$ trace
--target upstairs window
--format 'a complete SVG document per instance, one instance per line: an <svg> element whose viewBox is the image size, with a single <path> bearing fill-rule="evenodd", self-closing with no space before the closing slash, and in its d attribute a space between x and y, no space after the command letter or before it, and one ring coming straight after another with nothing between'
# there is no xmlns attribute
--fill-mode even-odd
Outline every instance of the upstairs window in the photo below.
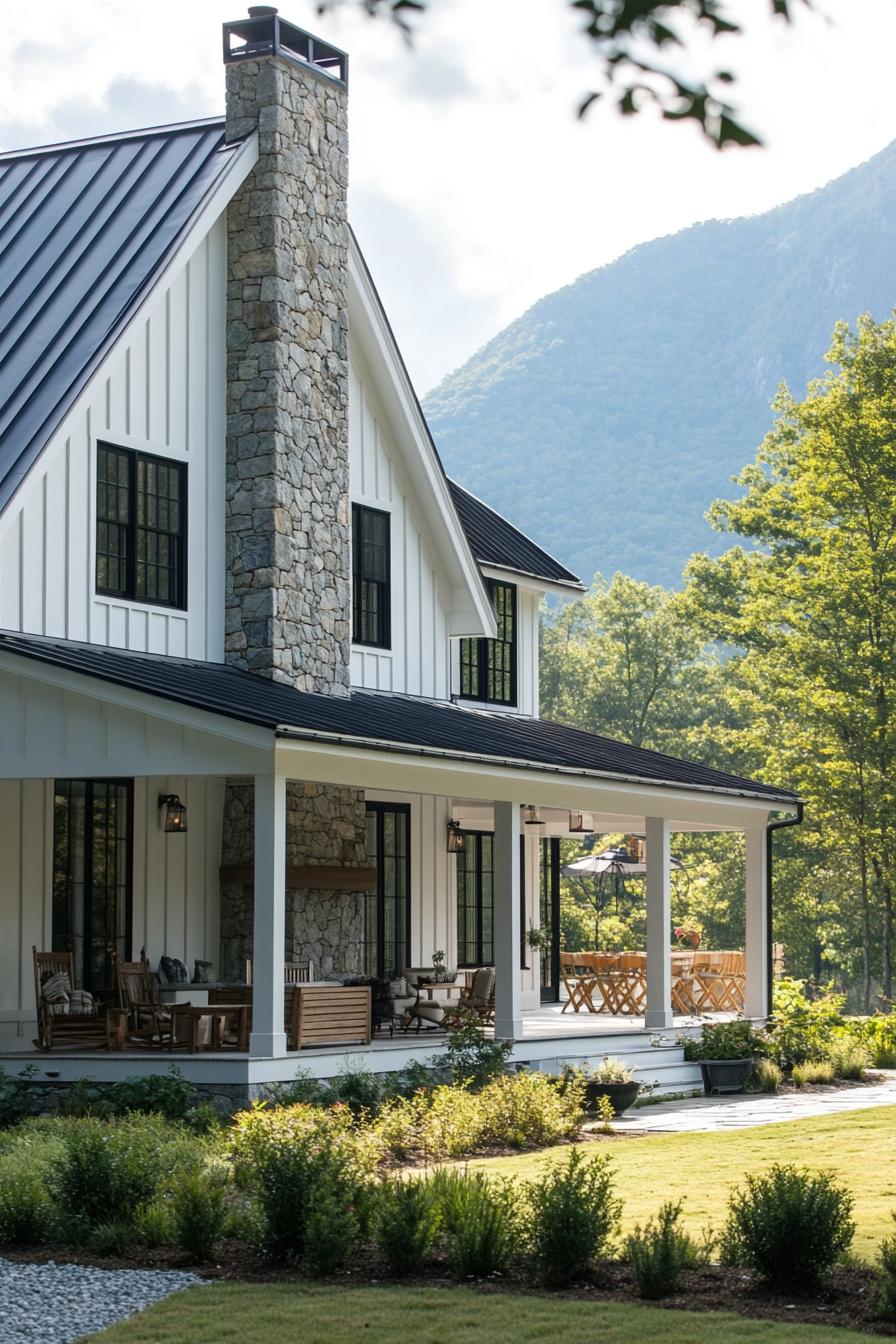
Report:
<svg viewBox="0 0 896 1344"><path fill-rule="evenodd" d="M97 448L96 590L100 594L159 605L186 608L186 465L102 443Z"/></svg>
<svg viewBox="0 0 896 1344"><path fill-rule="evenodd" d="M460 641L460 698L511 706L517 704L516 669L517 591L515 585L487 580L497 620L497 637L493 639L479 639L465 638Z"/></svg>
<svg viewBox="0 0 896 1344"><path fill-rule="evenodd" d="M390 649L390 517L388 513L355 504L352 508L353 631L352 636L354 643Z"/></svg>

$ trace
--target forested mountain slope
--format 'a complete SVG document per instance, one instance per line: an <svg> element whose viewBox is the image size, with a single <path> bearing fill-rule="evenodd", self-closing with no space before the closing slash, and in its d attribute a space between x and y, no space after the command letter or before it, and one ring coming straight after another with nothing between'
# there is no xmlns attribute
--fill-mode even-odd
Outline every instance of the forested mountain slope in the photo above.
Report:
<svg viewBox="0 0 896 1344"><path fill-rule="evenodd" d="M869 311L880 321L896 304L896 141L877 156L821 189L760 216L705 223L643 245L541 300L426 397L425 410L449 472L589 581L596 568L675 585L691 552L722 546L702 517L711 500L730 491L730 476L751 459L771 420L769 404L781 377L800 393L807 379L821 373L833 323Z"/></svg>

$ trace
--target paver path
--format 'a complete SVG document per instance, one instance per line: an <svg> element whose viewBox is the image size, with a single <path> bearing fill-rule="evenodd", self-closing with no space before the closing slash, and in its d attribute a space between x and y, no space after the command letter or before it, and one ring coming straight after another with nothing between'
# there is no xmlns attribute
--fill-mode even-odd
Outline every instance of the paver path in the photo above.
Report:
<svg viewBox="0 0 896 1344"><path fill-rule="evenodd" d="M732 1130L896 1103L896 1071L879 1071L884 1081L854 1087L789 1093L778 1095L751 1094L716 1097L704 1097L662 1102L626 1113L613 1123L617 1129L636 1132L707 1132Z"/></svg>

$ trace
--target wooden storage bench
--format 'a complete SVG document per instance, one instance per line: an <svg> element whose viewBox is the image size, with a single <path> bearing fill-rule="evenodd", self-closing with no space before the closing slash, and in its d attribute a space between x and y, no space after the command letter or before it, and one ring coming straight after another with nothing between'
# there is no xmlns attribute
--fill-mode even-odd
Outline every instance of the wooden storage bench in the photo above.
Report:
<svg viewBox="0 0 896 1344"><path fill-rule="evenodd" d="M314 985L297 985L294 990L292 1007L290 1045L292 1049L341 1043L358 1043L369 1044L371 1040L371 1015L372 1003L370 986Z"/></svg>

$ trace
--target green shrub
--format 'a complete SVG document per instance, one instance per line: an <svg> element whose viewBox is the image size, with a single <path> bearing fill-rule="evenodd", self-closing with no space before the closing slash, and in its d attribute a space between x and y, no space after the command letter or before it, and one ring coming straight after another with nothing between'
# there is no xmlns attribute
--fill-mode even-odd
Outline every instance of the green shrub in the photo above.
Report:
<svg viewBox="0 0 896 1344"><path fill-rule="evenodd" d="M811 1084L828 1084L833 1083L835 1076L835 1069L833 1063L827 1059L811 1059L795 1065L792 1071L792 1080L797 1087L801 1087Z"/></svg>
<svg viewBox="0 0 896 1344"><path fill-rule="evenodd" d="M485 1036L480 1021L474 1013L460 1013L458 1025L449 1032L444 1055L435 1057L429 1062L438 1074L444 1067L451 1082L457 1084L466 1084L473 1090L479 1089L492 1079L505 1072L514 1045L511 1041L491 1039Z"/></svg>
<svg viewBox="0 0 896 1344"><path fill-rule="evenodd" d="M239 1115L229 1136L229 1147L238 1180L256 1195L261 1209L261 1249L273 1259L302 1258L308 1249L310 1234L309 1221L319 1193L324 1192L329 1206L341 1203L341 1208L357 1208L377 1162L378 1149L370 1134L355 1129L349 1109L341 1105L324 1110L304 1103L282 1108L256 1107Z"/></svg>
<svg viewBox="0 0 896 1344"><path fill-rule="evenodd" d="M81 1077L74 1082L60 1103L59 1111L63 1116L77 1118L92 1116L99 1118L109 1118L113 1109L110 1097L110 1089L100 1087L91 1077Z"/></svg>
<svg viewBox="0 0 896 1344"><path fill-rule="evenodd" d="M199 1135L206 1135L213 1134L224 1129L226 1124L225 1119L211 1101L203 1100L188 1109L183 1118L184 1125L193 1133Z"/></svg>
<svg viewBox="0 0 896 1344"><path fill-rule="evenodd" d="M383 1087L380 1078L364 1067L344 1068L340 1074L329 1081L329 1093L327 1104L340 1103L348 1106L354 1116L358 1118L366 1114L374 1115L378 1112L383 1096Z"/></svg>
<svg viewBox="0 0 896 1344"><path fill-rule="evenodd" d="M478 1151L484 1144L485 1117L478 1096L464 1087L444 1085L430 1090L420 1090L409 1097L396 1097L385 1103L372 1127L372 1131L388 1155L399 1161L422 1159L434 1161L458 1157Z"/></svg>
<svg viewBox="0 0 896 1344"><path fill-rule="evenodd" d="M133 1248L136 1238L136 1234L132 1220L106 1220L95 1225L90 1236L90 1247L97 1254L102 1256L117 1257L127 1255Z"/></svg>
<svg viewBox="0 0 896 1344"><path fill-rule="evenodd" d="M621 1201L615 1197L611 1164L605 1156L584 1157L580 1151L572 1150L564 1163L552 1166L540 1179L526 1183L523 1191L528 1245L542 1277L552 1285L567 1284L587 1272L599 1257L607 1253L611 1240L617 1231L622 1207Z"/></svg>
<svg viewBox="0 0 896 1344"><path fill-rule="evenodd" d="M836 1078L851 1081L861 1081L865 1070L869 1068L871 1063L870 1053L864 1045L848 1036L833 1039L826 1052L826 1059L832 1066Z"/></svg>
<svg viewBox="0 0 896 1344"><path fill-rule="evenodd" d="M180 1176L173 1185L170 1203L170 1218L174 1238L193 1260L202 1261L209 1259L215 1243L223 1234L227 1210L227 1185L224 1174L218 1167L196 1169Z"/></svg>
<svg viewBox="0 0 896 1344"><path fill-rule="evenodd" d="M682 1036L678 1038L683 1048L684 1058L689 1061L746 1059L763 1054L767 1047L765 1037L757 1033L749 1021L742 1019L734 1019L729 1021L705 1023L699 1038Z"/></svg>
<svg viewBox="0 0 896 1344"><path fill-rule="evenodd" d="M127 1077L109 1089L111 1107L115 1114L124 1115L132 1112L162 1115L170 1120L183 1120L190 1109L193 1098L193 1089L176 1066L171 1065L165 1074Z"/></svg>
<svg viewBox="0 0 896 1344"><path fill-rule="evenodd" d="M271 1103L279 1107L286 1107L299 1104L325 1106L331 1099L328 1085L315 1077L306 1069L300 1068L293 1079L288 1082L271 1084L268 1090Z"/></svg>
<svg viewBox="0 0 896 1344"><path fill-rule="evenodd" d="M17 1076L11 1076L0 1067L0 1129L12 1127L33 1114L39 1107L41 1092L32 1081L36 1071L35 1065L27 1065Z"/></svg>
<svg viewBox="0 0 896 1344"><path fill-rule="evenodd" d="M735 1191L729 1199L728 1216L721 1240L723 1263L744 1265L769 1282L787 1290L813 1287L850 1248L855 1229L851 1214L854 1201L848 1191L838 1186L830 1175L775 1164L766 1175L746 1177L746 1188Z"/></svg>
<svg viewBox="0 0 896 1344"><path fill-rule="evenodd" d="M449 1263L459 1277L481 1277L505 1271L512 1257L516 1232L513 1190L508 1183L489 1179L481 1173L438 1173L433 1179L433 1191L441 1217L448 1234Z"/></svg>
<svg viewBox="0 0 896 1344"><path fill-rule="evenodd" d="M523 1148L552 1144L575 1135L581 1126L584 1098L584 1086L579 1079L559 1080L542 1072L523 1072L501 1075L484 1086L478 1098L483 1112L483 1139L485 1143L504 1147Z"/></svg>
<svg viewBox="0 0 896 1344"><path fill-rule="evenodd" d="M441 1224L441 1216L431 1181L402 1179L384 1179L378 1191L374 1221L374 1234L376 1245L383 1254L392 1274L401 1275L418 1272L435 1243Z"/></svg>
<svg viewBox="0 0 896 1344"><path fill-rule="evenodd" d="M773 1009L767 1028L773 1052L781 1063L796 1064L824 1056L838 1028L843 1026L842 1011L846 996L830 994L811 1001L806 994L804 981L785 978L775 984L773 999Z"/></svg>
<svg viewBox="0 0 896 1344"><path fill-rule="evenodd" d="M157 1199L138 1208L134 1220L134 1228L137 1238L148 1247L152 1249L174 1242L175 1238L174 1224L169 1200Z"/></svg>
<svg viewBox="0 0 896 1344"><path fill-rule="evenodd" d="M335 1168L324 1168L316 1173L310 1189L310 1211L307 1216L305 1258L308 1267L315 1276L332 1274L345 1263L359 1236L359 1221L353 1200L354 1186L345 1177L345 1173Z"/></svg>
<svg viewBox="0 0 896 1344"><path fill-rule="evenodd" d="M853 1035L868 1049L872 1066L876 1068L896 1069L896 1013L891 1012L887 1014L878 1014L873 1017L858 1021L853 1020L850 1025Z"/></svg>
<svg viewBox="0 0 896 1344"><path fill-rule="evenodd" d="M772 1094L777 1092L781 1084L783 1077L782 1071L778 1064L769 1059L758 1059L755 1065L752 1078L752 1088L759 1092Z"/></svg>
<svg viewBox="0 0 896 1344"><path fill-rule="evenodd" d="M877 1303L880 1314L887 1319L896 1321L896 1234L883 1240L878 1253L878 1290Z"/></svg>
<svg viewBox="0 0 896 1344"><path fill-rule="evenodd" d="M8 1246L24 1246L43 1245L50 1237L54 1224L54 1207L46 1186L45 1174L38 1163L16 1156L5 1156L0 1162L0 1244Z"/></svg>
<svg viewBox="0 0 896 1344"><path fill-rule="evenodd" d="M651 1218L643 1229L638 1225L626 1240L625 1248L638 1286L639 1293L643 1298L658 1299L680 1291L683 1272L699 1264L704 1255L698 1243L680 1227L681 1204L669 1201L662 1205L655 1221Z"/></svg>

